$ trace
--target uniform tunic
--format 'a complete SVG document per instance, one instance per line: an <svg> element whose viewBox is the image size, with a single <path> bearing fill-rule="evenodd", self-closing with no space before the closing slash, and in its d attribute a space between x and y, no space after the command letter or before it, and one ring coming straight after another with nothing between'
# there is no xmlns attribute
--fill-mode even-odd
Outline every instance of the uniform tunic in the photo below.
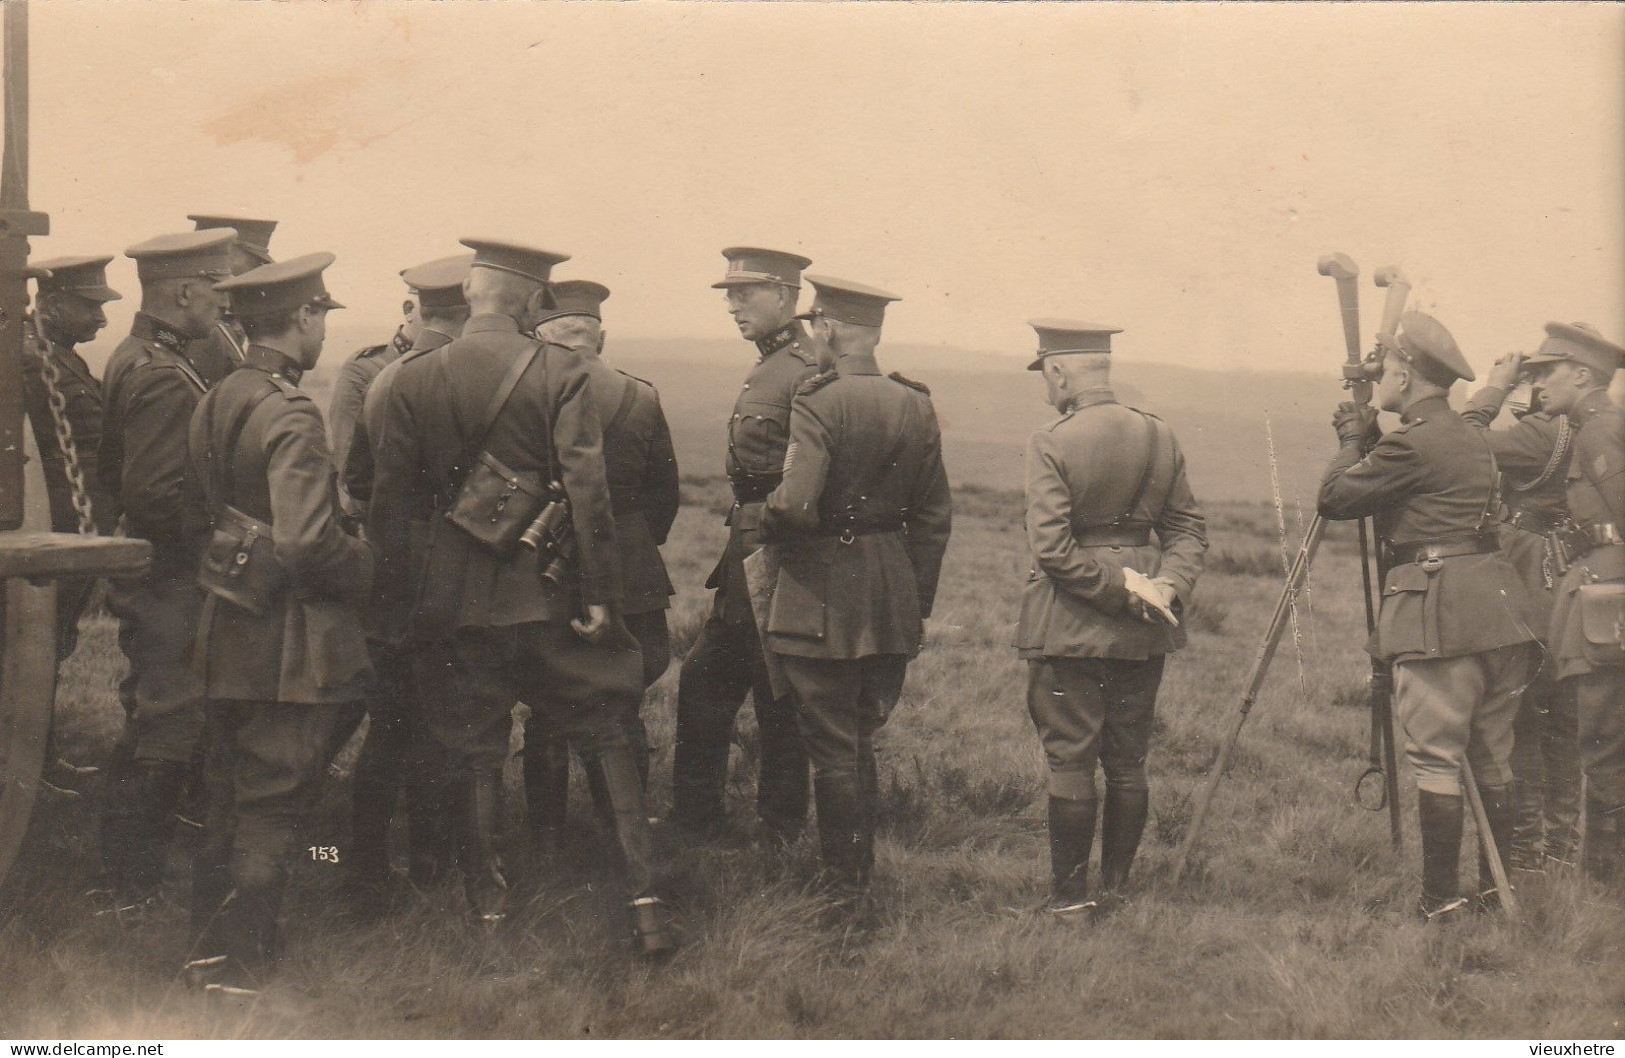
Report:
<svg viewBox="0 0 1625 1058"><path fill-rule="evenodd" d="M390 364L395 362L412 347L398 331L389 343L367 347L359 351L341 367L335 379L327 415L332 437L332 449L335 467L340 475L340 497L346 517L361 517L364 513L364 504L352 495L343 476L350 454L357 439L364 434L362 418L365 396L375 379Z"/></svg>
<svg viewBox="0 0 1625 1058"><path fill-rule="evenodd" d="M768 648L780 655L797 698L798 718L816 772L858 772L869 766L869 735L883 724L901 693L905 664L920 649L923 620L931 611L951 527L951 496L942 460L940 431L927 389L896 375L882 375L872 355L841 358L835 371L802 384L795 400L783 481L768 498L764 528L780 549L780 569L766 625Z"/></svg>
<svg viewBox="0 0 1625 1058"><path fill-rule="evenodd" d="M1602 810L1616 814L1625 806L1625 663L1598 664L1588 653L1588 639L1595 637L1590 649L1611 649L1617 630L1607 618L1588 630L1580 609L1580 590L1583 585L1625 583L1625 544L1595 547L1576 559L1558 586L1550 639L1559 677L1572 686L1578 700L1580 753L1590 797ZM1566 480L1568 501L1574 521L1584 529L1610 525L1625 531L1625 413L1601 390L1583 397L1569 413L1577 429L1574 452Z"/></svg>
<svg viewBox="0 0 1625 1058"><path fill-rule="evenodd" d="M1461 757L1468 756L1480 784L1494 788L1511 781L1512 726L1527 673L1526 645L1534 640L1535 605L1511 565L1494 551L1394 563L1387 573L1373 651L1395 665L1395 706L1408 739L1407 752L1421 789L1443 794L1458 794ZM1496 463L1486 441L1439 396L1418 401L1404 411L1402 425L1385 435L1363 459L1358 444L1344 444L1327 469L1319 497L1320 514L1337 520L1375 516L1378 537L1395 550L1437 542L1462 544L1489 531L1494 513Z"/></svg>
<svg viewBox="0 0 1625 1058"><path fill-rule="evenodd" d="M1034 564L1024 591L1015 645L1029 663L1028 706L1045 752L1050 795L1071 800L1092 800L1097 760L1103 765L1109 785L1124 789L1146 789L1145 764L1165 655L1184 646L1184 629L1146 622L1129 612L1124 568L1170 580L1175 587L1178 610L1188 605L1207 547L1205 522L1187 482L1184 458L1173 432L1157 418L1119 404L1111 390L1102 388L1081 393L1064 415L1029 438L1026 455L1026 530Z"/></svg>
<svg viewBox="0 0 1625 1058"><path fill-rule="evenodd" d="M1509 426L1491 429L1508 392L1501 387L1484 386L1468 400L1461 418L1482 431L1504 476L1499 537L1502 555L1515 569L1535 604L1529 627L1543 643L1547 637L1558 574L1546 535L1567 519L1566 474L1572 452L1574 429L1566 417L1531 411ZM1559 687L1554 658L1542 655L1528 683L1514 725L1514 746L1511 765L1518 786L1517 813L1510 857L1514 863L1538 864L1543 852L1567 860L1577 844L1580 789L1576 705L1573 694Z"/></svg>
<svg viewBox="0 0 1625 1058"><path fill-rule="evenodd" d="M199 485L188 469L187 424L207 385L190 358L190 342L185 336L148 315L137 313L130 334L113 352L104 375L105 416L98 470L102 488L119 500L129 535L152 543L152 565L145 575L112 583L109 605L120 621L120 646L130 663L129 675L120 683L120 696L131 722L125 738L134 744L135 760L185 762L191 759L203 728L202 689L190 666L201 596L196 585L197 564L208 533L208 512Z"/></svg>
<svg viewBox="0 0 1625 1058"><path fill-rule="evenodd" d="M274 557L282 572L282 586L263 615L209 595L199 629L199 661L209 699L318 704L359 700L371 675L360 612L372 584L373 560L369 546L342 531L338 522L334 475L321 415L312 399L298 388L299 369L280 353L251 344L247 362L206 397L190 423L190 447L196 472L213 504L227 504L271 526ZM235 448L226 454L227 429L251 405ZM211 463L206 454L212 450L227 464Z"/></svg>

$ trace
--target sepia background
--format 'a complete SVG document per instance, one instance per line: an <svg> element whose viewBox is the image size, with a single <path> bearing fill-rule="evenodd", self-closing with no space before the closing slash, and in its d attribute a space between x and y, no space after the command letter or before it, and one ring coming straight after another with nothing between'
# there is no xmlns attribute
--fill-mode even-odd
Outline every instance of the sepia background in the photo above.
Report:
<svg viewBox="0 0 1625 1058"><path fill-rule="evenodd" d="M34 203L54 218L36 253L114 252L206 211L278 218L274 253L336 252L329 285L351 308L334 319L329 364L392 333L401 296L399 269L455 250L462 234L499 234L575 255L558 273L607 282L611 355L658 384L675 414L684 464L714 470L737 369L748 358L712 289L726 244L761 244L803 251L820 271L886 287L905 299L888 312L887 361L937 390L955 478L996 483L1017 471L1021 437L1047 415L1034 380L1013 373L1035 341L1024 320L1054 314L1115 324L1126 396L1202 438L1193 471L1227 497L1267 495L1269 440L1300 457L1278 468L1289 498L1313 488L1343 347L1331 285L1313 271L1318 255L1341 249L1366 269L1401 264L1416 285L1412 304L1438 313L1481 372L1503 351L1534 348L1548 319L1584 320L1625 338L1625 10L1613 4L1173 5L586 3L103 3L38 0L34 12ZM121 258L112 279L128 295L90 359L100 362L135 308L133 266ZM1374 327L1381 299L1365 284L1366 320Z"/></svg>
<svg viewBox="0 0 1625 1058"><path fill-rule="evenodd" d="M663 848L664 878L691 942L672 967L650 975L618 951L583 792L576 791L577 850L563 865L532 862L512 780L514 917L500 945L483 947L461 929L456 887L418 894L391 920L359 925L340 914L335 870L302 862L289 901L290 966L261 1005L222 1012L181 988L187 848L171 862L169 915L128 928L93 916L94 801L43 803L0 941L0 1036L1157 1036L1600 1037L1620 1034L1625 927L1617 908L1569 874L1530 884L1523 921L1481 918L1443 935L1410 922L1417 857L1408 790L1405 851L1389 849L1383 817L1356 809L1351 786L1366 764L1364 631L1352 530L1334 531L1238 752L1189 884L1170 886L1168 864L1236 701L1329 452L1343 345L1332 284L1314 272L1318 255L1340 249L1365 266L1402 265L1482 373L1502 351L1534 348L1546 320L1584 320L1625 339L1625 8L1613 4L1301 5L566 3L34 3L34 205L54 219L37 255L116 251L206 211L279 218L273 253L336 252L330 352L307 385L321 395L342 358L393 333L405 266L455 251L460 234L498 234L575 254L558 274L606 281L610 359L659 385L684 468L684 505L671 542L674 647L690 644L709 602L700 585L723 542L722 426L754 349L738 339L715 290L723 246L743 242L801 250L822 270L894 290L881 360L928 383L941 416L957 515L930 637L882 744L881 926L861 936L820 925L811 839L781 861L741 848ZM1027 431L1053 416L1023 365L1035 343L1026 318L1074 315L1120 325L1115 372L1122 395L1175 425L1213 529L1214 548L1160 702L1151 764L1155 799L1133 907L1098 929L1069 930L1036 913L1046 879L1042 769L1010 637L1027 559L1018 462ZM97 760L118 729L114 627L97 617L65 673L58 736L69 757ZM676 668L653 687L645 709L657 747L653 810L667 803ZM303 844L345 846L349 749ZM756 758L746 709L728 799L737 820L749 818ZM87 357L99 367L136 308L134 269L121 258L110 273L126 297ZM1382 299L1362 280L1368 344Z"/></svg>

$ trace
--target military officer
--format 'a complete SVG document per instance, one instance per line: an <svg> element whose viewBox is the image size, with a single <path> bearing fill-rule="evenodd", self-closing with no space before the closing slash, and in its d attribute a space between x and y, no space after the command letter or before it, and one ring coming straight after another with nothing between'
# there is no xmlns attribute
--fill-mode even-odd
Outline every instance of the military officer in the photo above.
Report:
<svg viewBox="0 0 1625 1058"><path fill-rule="evenodd" d="M1185 644L1176 616L1189 602L1207 547L1205 523L1187 482L1184 458L1172 429L1155 417L1120 404L1110 386L1111 338L1120 329L1067 320L1031 320L1040 344L1029 370L1042 371L1049 401L1062 416L1029 437L1025 459L1026 531L1034 562L1023 596L1015 646L1029 664L1027 700L1048 764L1048 813L1053 887L1046 908L1062 916L1091 913L1120 901L1148 817L1149 798L1146 764L1157 696L1167 656ZM1091 898L1087 875L1097 820L1096 762L1105 773L1101 866L1102 899Z"/></svg>
<svg viewBox="0 0 1625 1058"><path fill-rule="evenodd" d="M592 281L571 280L552 284L553 307L536 331L537 338L573 349L586 363L592 395L603 429L604 457L622 576L618 610L641 651L644 692L665 672L671 660L666 614L674 590L660 554L679 508L679 474L669 428L654 386L608 366L602 359L606 333L602 325L602 304L609 296L609 288ZM543 849L558 848L565 823L569 775L567 745L546 729L547 709L533 709L525 728L525 779L532 827ZM651 751L643 720L636 710L623 718L627 736L636 756L640 777L646 789Z"/></svg>
<svg viewBox="0 0 1625 1058"><path fill-rule="evenodd" d="M1565 482L1575 431L1568 419L1524 402L1507 400L1519 383L1523 354L1513 353L1498 359L1485 385L1469 399L1461 418L1484 432L1503 475L1500 533L1501 552L1517 571L1535 605L1530 626L1539 639L1532 660L1532 668L1514 724L1514 747L1511 759L1516 805L1512 842L1505 858L1514 869L1539 872L1548 860L1573 864L1579 843L1580 770L1578 756L1576 707L1571 690L1556 679L1556 664L1545 647L1557 575L1548 537L1568 519ZM1511 405L1516 422L1510 426L1489 429L1504 405Z"/></svg>
<svg viewBox="0 0 1625 1058"><path fill-rule="evenodd" d="M322 415L299 386L301 376L317 364L325 340L327 312L343 307L328 295L321 275L334 256L322 252L255 269L221 283L249 340L245 362L205 397L190 421L189 454L212 511L214 530L197 576L207 594L199 624L197 654L209 708L208 816L193 878L194 970L202 971L213 989L253 992L263 984L276 959L279 910L299 819L311 803L328 764L358 721L370 669L359 611L370 589L373 561L368 545L341 530Z"/></svg>
<svg viewBox="0 0 1625 1058"><path fill-rule="evenodd" d="M1625 414L1606 391L1625 357L1625 350L1586 324L1548 323L1546 340L1526 364L1535 369L1535 385L1545 411L1567 416L1577 432L1565 484L1572 525L1563 533L1569 566L1560 581L1548 639L1560 682L1572 688L1578 704L1578 736L1587 792L1584 863L1587 874L1600 881L1617 883L1625 872L1625 668L1625 595L1618 588L1625 580Z"/></svg>
<svg viewBox="0 0 1625 1058"><path fill-rule="evenodd" d="M234 235L231 269L234 277L273 261L268 245L278 222L274 220L207 214L190 214L187 219L193 221L197 231L230 230ZM245 361L247 340L241 325L228 314L224 314L209 336L193 346L190 355L211 387Z"/></svg>
<svg viewBox="0 0 1625 1058"><path fill-rule="evenodd" d="M359 911L376 911L387 896L391 877L388 839L397 799L404 795L408 822L409 878L419 886L429 885L446 870L450 856L449 788L443 755L428 731L422 712L422 701L412 676L410 651L398 641L397 626L406 615L387 615L376 611L369 613L369 645L376 678L368 697L368 730L354 770L351 843L347 889ZM410 294L406 322L391 344L350 360L341 376L362 387L353 399L342 400L336 390L331 408L338 437L338 419L362 416L368 421L349 425L348 455L342 460L351 489L347 491L352 513L363 513L372 488L373 465L369 431L377 431L381 397L403 360L440 349L460 333L470 311L461 286L469 275L472 253L436 259L400 272ZM413 342L404 355L397 352L401 338L410 332Z"/></svg>
<svg viewBox="0 0 1625 1058"><path fill-rule="evenodd" d="M340 497L346 516L359 525L365 522L365 502L351 493L345 474L353 450L358 443L365 445L365 431L363 427L363 408L366 394L374 381L387 366L395 362L413 348L421 328L417 293L411 293L402 306L403 320L388 343L364 348L356 353L340 369L334 383L328 411L333 440L334 458L340 474ZM369 450L363 458L368 476L366 487L370 488L371 459ZM460 290L455 298L461 299Z"/></svg>
<svg viewBox="0 0 1625 1058"><path fill-rule="evenodd" d="M883 375L875 357L887 304L900 299L873 287L834 278L807 276L817 293L807 319L827 370L797 387L782 481L767 498L762 530L778 548L780 565L765 629L767 647L777 655L797 706L798 721L814 771L814 792L823 865L838 901L862 901L873 866L878 784L873 738L900 699L908 662L920 649L924 619L930 615L951 523L951 503L935 413L926 387L896 374Z"/></svg>
<svg viewBox="0 0 1625 1058"><path fill-rule="evenodd" d="M1395 712L1407 736L1407 756L1416 774L1424 864L1419 915L1429 922L1468 906L1458 890L1459 849L1463 827L1462 763L1470 763L1498 850L1510 848L1514 815L1509 761L1513 744L1513 726L1528 668L1534 604L1512 566L1497 552L1497 462L1486 440L1448 406L1451 384L1475 377L1446 328L1431 316L1415 311L1402 315L1398 335L1379 335L1380 371L1375 393L1380 409L1401 414L1401 425L1380 437L1362 458L1362 447L1375 433L1376 410L1347 401L1333 420L1342 446L1325 473L1319 497L1319 513L1330 519L1373 517L1389 558L1375 643L1376 655L1394 665ZM1492 907L1496 896L1488 856L1481 855L1478 907Z"/></svg>
<svg viewBox="0 0 1625 1058"><path fill-rule="evenodd" d="M694 834L718 834L725 825L724 793L736 716L747 692L754 702L760 747L757 805L759 837L772 844L794 841L804 826L807 807L807 755L798 732L794 703L774 694L767 675L745 585L742 559L759 546L763 501L780 482L789 434L790 410L795 389L819 370L802 323L795 318L801 272L811 261L791 253L738 246L723 251L729 271L714 287L725 290L727 307L743 338L754 343L759 357L742 386L730 419L726 469L736 499L728 518L729 542L705 586L716 590L713 608L680 670L672 784L674 822Z"/></svg>
<svg viewBox="0 0 1625 1058"><path fill-rule="evenodd" d="M636 643L612 611L620 580L599 420L585 362L571 351L524 336L546 314L550 269L567 256L499 240L465 239L475 256L465 290L471 314L460 337L436 351L402 361L387 391L367 530L381 550L381 603L388 613L403 613L422 695L438 705L429 721L436 738L469 774L461 861L470 910L479 924L493 927L503 919L506 886L499 854L502 783L515 701L557 709L554 728L573 741L609 796L635 943L645 955L667 954L674 945L653 887L647 814L621 718L636 708L642 670ZM558 490L567 497L576 574L544 578L552 558L543 546L525 546L524 531L555 514Z"/></svg>
<svg viewBox="0 0 1625 1058"><path fill-rule="evenodd" d="M62 397L64 417L74 443L93 528L106 536L115 531L119 513L117 497L104 488L97 471L104 416L101 384L75 347L94 340L107 323L103 306L122 297L108 285L105 272L111 256L79 256L32 262L37 274L35 313L40 342L24 349L25 406L33 428L45 476L53 531L71 533L79 531L79 518L62 448L58 443L50 397L53 388ZM58 580L57 663L72 655L77 643L78 624L95 582L93 578L62 578ZM54 382L47 382L47 360L55 370Z"/></svg>
<svg viewBox="0 0 1625 1058"><path fill-rule="evenodd" d="M152 543L152 564L146 575L112 583L108 603L120 623L119 641L130 667L118 690L128 719L113 759L102 820L102 856L121 908L141 902L158 890L173 829L173 819L203 727L202 688L189 667L201 597L196 584L197 563L209 530L208 508L187 467L186 426L208 383L190 354L194 343L207 337L220 319L224 296L213 285L230 275L233 232L217 230L160 236L125 251L136 263L143 297L130 334L113 352L104 375L105 416L98 471L103 489L117 497L130 535Z"/></svg>

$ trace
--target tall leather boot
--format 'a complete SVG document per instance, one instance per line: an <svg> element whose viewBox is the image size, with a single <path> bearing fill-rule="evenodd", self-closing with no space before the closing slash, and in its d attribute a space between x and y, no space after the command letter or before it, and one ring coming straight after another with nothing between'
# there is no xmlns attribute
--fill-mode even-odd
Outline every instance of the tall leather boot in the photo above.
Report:
<svg viewBox="0 0 1625 1058"><path fill-rule="evenodd" d="M569 745L567 739L550 737L540 734L539 725L528 726L523 766L529 820L534 846L541 854L549 856L556 854L563 848L567 818L570 773ZM532 730L536 730L536 742L532 746L528 741Z"/></svg>
<svg viewBox="0 0 1625 1058"><path fill-rule="evenodd" d="M469 912L476 924L487 929L494 928L504 920L507 884L503 873L500 853L502 804L502 775L500 765L472 767L467 781L461 866Z"/></svg>
<svg viewBox="0 0 1625 1058"><path fill-rule="evenodd" d="M419 728L413 732L411 755L412 770L404 793L408 818L408 876L413 885L430 887L446 875L452 863L452 791L459 787L449 766L449 756Z"/></svg>
<svg viewBox="0 0 1625 1058"><path fill-rule="evenodd" d="M1498 787L1479 785L1479 793L1489 825L1490 833L1495 842L1505 871L1508 865L1507 849L1512 845L1517 812L1512 783ZM1495 882L1491 863L1481 838L1479 844L1479 880L1475 908L1481 911L1498 910L1501 905L1500 894Z"/></svg>
<svg viewBox="0 0 1625 1058"><path fill-rule="evenodd" d="M1048 800L1049 837L1052 875L1052 890L1045 909L1060 916L1095 910L1099 905L1088 896L1088 866L1096 828L1097 804L1096 799L1076 800L1051 795Z"/></svg>
<svg viewBox="0 0 1625 1058"><path fill-rule="evenodd" d="M108 886L116 893L124 892L135 825L135 789L134 740L125 734L117 741L103 770L99 842L101 859Z"/></svg>
<svg viewBox="0 0 1625 1058"><path fill-rule="evenodd" d="M228 909L227 967L219 983L209 985L210 990L224 990L228 992L256 992L267 983L273 972L278 950L280 909L287 876L286 866L278 859L259 851L239 848L233 852L231 872L236 887Z"/></svg>
<svg viewBox="0 0 1625 1058"><path fill-rule="evenodd" d="M131 840L126 857L120 903L127 904L141 902L155 895L162 884L176 822L175 813L187 780L188 763L139 761L134 765Z"/></svg>
<svg viewBox="0 0 1625 1058"><path fill-rule="evenodd" d="M813 783L820 847L825 878L838 900L859 899L867 889L869 881L867 860L872 857L872 841L865 843L864 800L860 777L855 773L822 773L815 775Z"/></svg>
<svg viewBox="0 0 1625 1058"><path fill-rule="evenodd" d="M358 895L364 891L381 891L387 883L390 870L389 838L400 786L401 742L398 721L373 715L353 772L352 786L350 844L346 885Z"/></svg>
<svg viewBox="0 0 1625 1058"><path fill-rule="evenodd" d="M1587 875L1600 884L1611 885L1618 879L1620 851L1619 819L1625 812L1617 811L1610 813L1606 804L1594 798L1587 798L1583 855L1583 864Z"/></svg>
<svg viewBox="0 0 1625 1058"><path fill-rule="evenodd" d="M1463 797L1419 790L1418 798L1423 864L1422 894L1417 912L1425 923L1462 910L1467 903L1459 894L1459 861L1464 818Z"/></svg>
<svg viewBox="0 0 1625 1058"><path fill-rule="evenodd" d="M1119 896L1126 887L1130 869L1142 837L1149 810L1149 790L1120 789L1108 786L1105 795L1101 825L1101 888L1106 893Z"/></svg>
<svg viewBox="0 0 1625 1058"><path fill-rule="evenodd" d="M1582 771L1579 756L1576 705L1573 687L1560 684L1551 701L1551 720L1544 740L1545 770L1548 785L1545 804L1545 854L1547 859L1571 866L1577 863L1580 844L1580 826Z"/></svg>
<svg viewBox="0 0 1625 1058"><path fill-rule="evenodd" d="M1546 794L1545 784L1518 778L1511 786L1514 803L1514 817L1509 845L1501 850L1509 866L1522 871L1537 871L1541 869L1545 845L1544 825Z"/></svg>
<svg viewBox="0 0 1625 1058"><path fill-rule="evenodd" d="M635 763L630 749L623 745L586 755L583 759L589 778L601 791L612 822L611 830L618 853L626 896L633 944L639 955L651 958L664 958L675 952L677 946L665 907L653 891L654 883L650 833L646 809Z"/></svg>

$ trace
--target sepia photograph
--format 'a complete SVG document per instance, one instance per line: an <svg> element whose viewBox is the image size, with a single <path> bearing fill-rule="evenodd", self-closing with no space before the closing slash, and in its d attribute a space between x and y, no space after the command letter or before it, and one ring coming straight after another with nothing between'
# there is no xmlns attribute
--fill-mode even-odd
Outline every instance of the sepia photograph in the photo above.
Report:
<svg viewBox="0 0 1625 1058"><path fill-rule="evenodd" d="M1124 1040L1152 1053L1212 1052L1226 1041L1422 1041L1461 1053L1612 1054L1625 1014L1625 4L1593 2L1011 2L899 0L0 0L0 1037L11 1055L242 1053L247 1041Z"/></svg>

